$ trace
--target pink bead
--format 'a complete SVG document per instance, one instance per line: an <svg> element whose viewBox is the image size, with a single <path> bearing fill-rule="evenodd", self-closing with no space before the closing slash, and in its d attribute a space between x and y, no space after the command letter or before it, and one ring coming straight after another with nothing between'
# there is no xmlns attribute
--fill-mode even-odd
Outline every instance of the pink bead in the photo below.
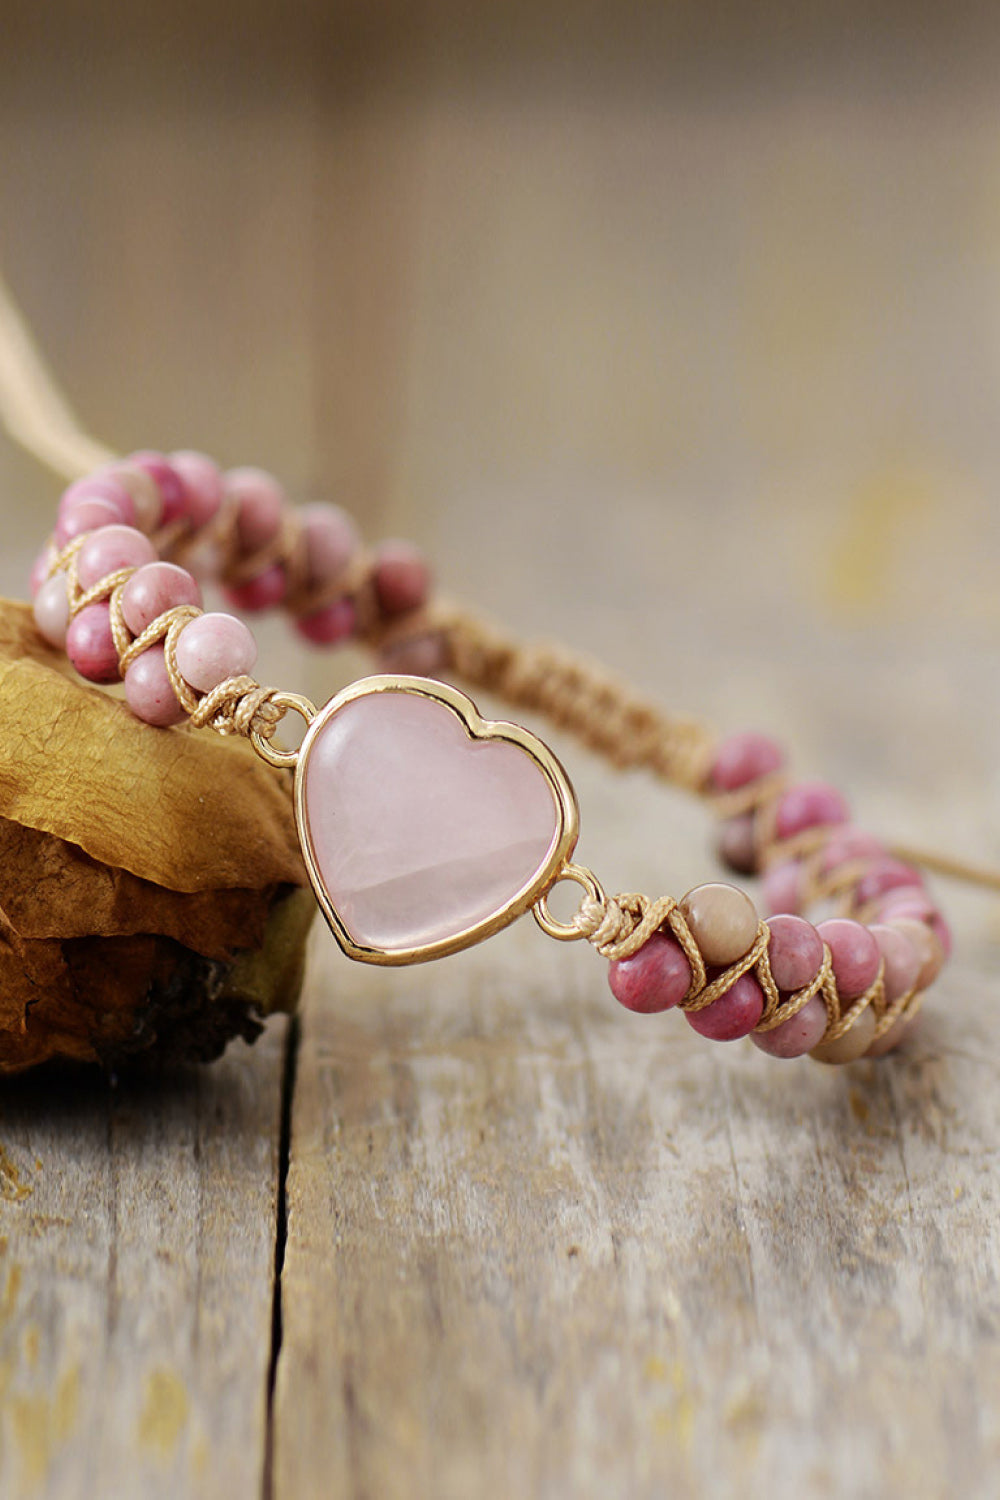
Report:
<svg viewBox="0 0 1000 1500"><path fill-rule="evenodd" d="M822 966L824 958L823 940L814 926L797 915L776 915L768 921L770 936L768 952L772 976L779 990L790 993L803 989L814 981Z"/></svg>
<svg viewBox="0 0 1000 1500"><path fill-rule="evenodd" d="M822 875L827 876L844 865L870 860L884 856L886 852L883 844L874 835L852 825L843 825L833 829L824 848L820 868Z"/></svg>
<svg viewBox="0 0 1000 1500"><path fill-rule="evenodd" d="M135 525L135 509L133 499L127 488L110 473L104 474L98 473L76 481L65 490L60 499L58 510L59 520L64 519L84 501L101 500L113 506L116 512L116 520L129 525Z"/></svg>
<svg viewBox="0 0 1000 1500"><path fill-rule="evenodd" d="M77 576L82 589L88 589L109 575L123 568L138 568L155 560L157 553L150 539L134 528L122 525L110 525L101 528L88 537L80 549L77 561Z"/></svg>
<svg viewBox="0 0 1000 1500"><path fill-rule="evenodd" d="M166 525L185 517L187 509L187 490L180 475L161 453L150 450L142 450L129 456L127 463L146 472L155 482L162 501L161 524Z"/></svg>
<svg viewBox="0 0 1000 1500"><path fill-rule="evenodd" d="M889 1029L868 1048L865 1057L878 1058L895 1050L905 1041L912 1038L920 1023L920 1014L899 1017Z"/></svg>
<svg viewBox="0 0 1000 1500"><path fill-rule="evenodd" d="M609 985L616 1000L628 1010L645 1014L661 1012L676 1006L687 994L691 981L691 971L689 963L676 939L671 934L656 932L632 957L612 961L609 966Z"/></svg>
<svg viewBox="0 0 1000 1500"><path fill-rule="evenodd" d="M894 916L885 923L903 933L913 945L920 959L921 968L917 981L918 990L925 990L939 975L947 957L945 946L937 932L927 923L910 918Z"/></svg>
<svg viewBox="0 0 1000 1500"><path fill-rule="evenodd" d="M772 865L767 871L762 882L762 894L764 911L769 914L796 913L800 911L803 899L803 875L801 861L791 860Z"/></svg>
<svg viewBox="0 0 1000 1500"><path fill-rule="evenodd" d="M923 883L920 874L911 866L889 856L883 856L872 864L856 885L854 896L857 905L861 907L892 890L921 888Z"/></svg>
<svg viewBox="0 0 1000 1500"><path fill-rule="evenodd" d="M333 581L342 575L356 556L361 546L360 534L352 518L336 505L316 503L302 507L300 515L306 545L307 577L311 583L323 583Z"/></svg>
<svg viewBox="0 0 1000 1500"><path fill-rule="evenodd" d="M118 508L107 500L95 499L83 499L71 509L57 523L54 534L55 541L60 548L76 538L88 532L114 525L121 524L121 516Z"/></svg>
<svg viewBox="0 0 1000 1500"><path fill-rule="evenodd" d="M236 502L237 534L242 551L249 554L272 542L280 531L284 512L288 500L285 490L274 477L262 469L251 467L241 467L228 470L222 478L226 495Z"/></svg>
<svg viewBox="0 0 1000 1500"><path fill-rule="evenodd" d="M195 619L185 626L177 639L176 656L178 669L183 677L196 692L207 692L228 678L250 672L256 660L256 643L245 623L230 615L221 613L209 613Z"/></svg>
<svg viewBox="0 0 1000 1500"><path fill-rule="evenodd" d="M154 533L160 525L163 517L163 501L157 482L145 468L121 460L107 466L101 471L102 475L111 477L125 487L132 500L135 511L137 528L148 534Z"/></svg>
<svg viewBox="0 0 1000 1500"><path fill-rule="evenodd" d="M886 892L876 903L877 916L886 919L897 916L923 921L929 920L938 911L932 899L923 889L905 888L897 888Z"/></svg>
<svg viewBox="0 0 1000 1500"><path fill-rule="evenodd" d="M868 930L876 940L882 956L884 967L885 1001L890 1004L915 988L921 969L921 959L914 946L905 933L887 925L875 924Z"/></svg>
<svg viewBox="0 0 1000 1500"><path fill-rule="evenodd" d="M764 995L759 983L751 972L736 980L731 989L704 1009L696 1012L686 1012L686 1019L695 1031L706 1038L717 1041L733 1041L750 1034L760 1019L764 1005Z"/></svg>
<svg viewBox="0 0 1000 1500"><path fill-rule="evenodd" d="M353 633L356 622L356 609L352 600L346 598L336 601L316 613L295 619L295 629L307 640L316 645L330 645L348 639Z"/></svg>
<svg viewBox="0 0 1000 1500"><path fill-rule="evenodd" d="M774 739L755 732L744 732L727 738L717 748L711 774L711 783L715 790L725 792L738 790L780 770L785 762L784 752Z"/></svg>
<svg viewBox="0 0 1000 1500"><path fill-rule="evenodd" d="M36 594L33 607L34 618L40 634L52 645L61 649L65 647L66 637L69 620L69 606L66 587L66 575L61 570L44 582Z"/></svg>
<svg viewBox="0 0 1000 1500"><path fill-rule="evenodd" d="M754 1032L751 1037L752 1042L762 1051L775 1058L788 1059L804 1056L820 1043L826 1030L828 1020L825 1003L821 997L817 995L810 998L795 1016L766 1032Z"/></svg>
<svg viewBox="0 0 1000 1500"><path fill-rule="evenodd" d="M224 489L222 472L214 461L202 453L190 450L180 450L169 455L169 463L184 485L187 497L187 515L193 529L198 530L207 525L217 515L223 499Z"/></svg>
<svg viewBox="0 0 1000 1500"><path fill-rule="evenodd" d="M831 950L834 976L841 999L846 1000L857 998L868 990L877 976L881 959L879 944L868 928L853 920L836 918L820 924L817 930Z"/></svg>
<svg viewBox="0 0 1000 1500"><path fill-rule="evenodd" d="M224 596L236 608L252 612L257 612L275 607L283 602L287 592L287 580L283 565L275 563L245 583L226 585L223 589Z"/></svg>
<svg viewBox="0 0 1000 1500"><path fill-rule="evenodd" d="M165 727L179 722L186 716L171 686L165 663L164 648L158 644L147 649L127 668L124 681L126 699L131 710L137 717L154 726Z"/></svg>
<svg viewBox="0 0 1000 1500"><path fill-rule="evenodd" d="M138 636L162 614L178 605L202 606L202 595L198 584L187 570L176 565L157 561L139 567L126 584L122 594L122 611L125 622L133 635Z"/></svg>
<svg viewBox="0 0 1000 1500"><path fill-rule="evenodd" d="M56 555L56 550L48 543L37 556L31 570L29 583L32 599L36 596L48 577L49 568Z"/></svg>
<svg viewBox="0 0 1000 1500"><path fill-rule="evenodd" d="M98 602L86 606L69 622L66 638L66 651L73 666L80 675L95 683L111 683L119 680L118 658L111 631L109 605L105 602Z"/></svg>
<svg viewBox="0 0 1000 1500"><path fill-rule="evenodd" d="M442 635L436 631L387 643L379 651L379 669L386 672L429 677L438 677L446 674L448 663L448 649Z"/></svg>
<svg viewBox="0 0 1000 1500"><path fill-rule="evenodd" d="M724 820L719 829L717 840L717 851L720 859L732 870L740 874L751 874L756 870L757 852L755 833L755 819L753 814L747 813Z"/></svg>
<svg viewBox="0 0 1000 1500"><path fill-rule="evenodd" d="M778 803L776 817L776 835L779 840L789 839L808 829L848 822L849 811L845 800L837 789L825 782L803 782L789 788L781 797Z"/></svg>
<svg viewBox="0 0 1000 1500"><path fill-rule="evenodd" d="M374 576L376 592L380 606L388 614L404 613L421 606L426 602L430 587L430 575L428 566L421 552L411 544L404 541L387 541L380 546L375 559Z"/></svg>

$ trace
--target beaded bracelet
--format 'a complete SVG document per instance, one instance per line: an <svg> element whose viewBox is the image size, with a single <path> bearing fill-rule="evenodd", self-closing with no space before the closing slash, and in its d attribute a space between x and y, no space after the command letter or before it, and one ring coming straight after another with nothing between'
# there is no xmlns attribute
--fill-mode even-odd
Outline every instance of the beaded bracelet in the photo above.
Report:
<svg viewBox="0 0 1000 1500"><path fill-rule="evenodd" d="M718 743L696 722L669 718L583 662L556 650L523 648L463 612L429 600L429 571L417 549L395 542L367 554L351 519L335 505L290 506L278 481L258 469L221 470L203 454L138 452L70 485L61 498L56 531L32 571L37 628L92 683L123 681L128 706L151 726L190 723L246 736L267 763L294 770L296 819L305 862L321 908L344 952L361 961L395 965L437 958L481 941L527 911L556 940L587 940L610 961L610 989L625 1008L646 1014L679 1007L699 1034L721 1042L747 1036L771 1056L840 1062L881 1055L899 1043L951 948L948 929L916 869L850 823L839 792L824 783L790 783L780 747L764 735L741 734ZM719 853L734 872L762 873L767 922L741 889L718 882L698 886L681 899L606 894L593 872L573 862L579 823L576 795L560 762L536 736L515 724L483 720L471 700L438 674L496 692L521 708L540 711L620 766L641 766L706 798L721 818ZM250 675L257 655L252 633L235 615L203 612L199 578L215 578L231 604L248 612L283 605L306 640L321 646L357 638L379 649L386 673L357 681L318 710L302 696L262 686ZM583 899L568 922L552 916L549 892L566 879L582 887ZM290 710L301 715L307 728L299 750L277 749L274 729ZM819 899L837 913L813 927L800 913Z"/></svg>

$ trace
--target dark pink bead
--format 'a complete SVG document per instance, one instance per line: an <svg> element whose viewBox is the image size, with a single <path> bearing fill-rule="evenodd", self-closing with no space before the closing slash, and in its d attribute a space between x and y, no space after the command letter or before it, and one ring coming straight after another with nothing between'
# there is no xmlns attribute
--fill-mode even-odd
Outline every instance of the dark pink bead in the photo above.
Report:
<svg viewBox="0 0 1000 1500"><path fill-rule="evenodd" d="M733 1041L749 1035L760 1020L764 1006L764 994L758 981L751 972L736 980L731 989L704 1009L696 1012L686 1012L686 1019L695 1031L706 1038L717 1041Z"/></svg>
<svg viewBox="0 0 1000 1500"><path fill-rule="evenodd" d="M820 869L825 877L844 865L879 858L886 854L884 846L874 835L852 825L842 825L832 830L823 851Z"/></svg>
<svg viewBox="0 0 1000 1500"><path fill-rule="evenodd" d="M138 636L161 615L178 605L202 606L201 588L187 570L171 563L155 561L138 568L126 584L122 594L122 613L126 624L133 635Z"/></svg>
<svg viewBox="0 0 1000 1500"><path fill-rule="evenodd" d="M868 928L853 920L836 918L820 924L817 930L831 950L834 975L841 998L848 1000L856 998L868 990L877 976L881 960L879 944Z"/></svg>
<svg viewBox="0 0 1000 1500"><path fill-rule="evenodd" d="M822 1039L827 1027L828 1021L825 1003L819 995L812 997L795 1016L766 1032L753 1032L751 1039L755 1046L770 1056L781 1059L791 1059L807 1055Z"/></svg>
<svg viewBox="0 0 1000 1500"><path fill-rule="evenodd" d="M162 500L161 524L166 525L185 517L187 510L187 492L183 479L162 453L149 450L142 450L129 456L127 463L144 471L154 480Z"/></svg>
<svg viewBox="0 0 1000 1500"><path fill-rule="evenodd" d="M789 860L773 865L767 870L762 883L763 908L767 914L799 913L803 899L803 872L800 860Z"/></svg>
<svg viewBox="0 0 1000 1500"><path fill-rule="evenodd" d="M646 1014L660 1012L674 1007L686 996L691 982L691 971L689 963L676 939L671 934L656 932L632 957L612 961L609 966L609 983L612 993L622 1006L634 1012Z"/></svg>
<svg viewBox="0 0 1000 1500"><path fill-rule="evenodd" d="M335 601L314 614L296 618L294 623L297 631L307 640L316 645L331 645L346 640L353 634L356 622L356 609L352 600L345 598Z"/></svg>
<svg viewBox="0 0 1000 1500"><path fill-rule="evenodd" d="M64 491L59 503L58 516L60 520L64 519L84 501L101 500L113 506L116 512L116 520L129 525L135 525L135 510L133 498L125 486L111 475L95 474L74 482Z"/></svg>
<svg viewBox="0 0 1000 1500"><path fill-rule="evenodd" d="M111 631L109 605L104 601L85 606L70 622L66 637L66 650L71 663L80 675L95 683L111 683L119 680L118 658Z"/></svg>
<svg viewBox="0 0 1000 1500"><path fill-rule="evenodd" d="M860 907L893 890L900 889L920 889L923 883L921 875L911 866L889 856L884 856L872 864L855 886L855 900Z"/></svg>
<svg viewBox="0 0 1000 1500"><path fill-rule="evenodd" d="M887 925L873 924L869 931L876 940L882 956L884 968L885 1000L890 1004L914 989L921 970L921 959L914 946L903 932Z"/></svg>
<svg viewBox="0 0 1000 1500"><path fill-rule="evenodd" d="M838 790L825 782L803 782L789 788L779 799L776 816L776 835L779 840L789 839L806 830L816 827L845 823L849 815L847 804Z"/></svg>
<svg viewBox="0 0 1000 1500"><path fill-rule="evenodd" d="M117 507L110 502L96 498L82 500L70 510L57 523L54 534L56 543L60 548L76 538L89 532L109 526L121 524L121 516Z"/></svg>
<svg viewBox="0 0 1000 1500"><path fill-rule="evenodd" d="M220 508L224 492L222 472L212 459L201 453L189 449L170 453L168 461L183 483L187 494L187 514L193 530L199 530L213 520Z"/></svg>
<svg viewBox="0 0 1000 1500"><path fill-rule="evenodd" d="M186 716L173 690L165 664L163 645L155 645L142 652L126 671L124 682L126 699L132 712L143 721L158 727L166 727L179 722Z"/></svg>
<svg viewBox="0 0 1000 1500"><path fill-rule="evenodd" d="M774 739L755 732L745 732L728 737L717 747L711 774L711 783L715 790L725 792L738 790L780 770L785 764L785 753Z"/></svg>
<svg viewBox="0 0 1000 1500"><path fill-rule="evenodd" d="M430 587L429 567L419 549L404 541L387 541L380 546L375 557L374 577L377 596L382 609L388 614L403 613L421 606L426 602Z"/></svg>
<svg viewBox="0 0 1000 1500"><path fill-rule="evenodd" d="M815 927L803 918L793 915L786 914L773 916L768 922L770 938L768 951L772 975L779 991L796 992L811 984L821 969L824 957L823 941Z"/></svg>
<svg viewBox="0 0 1000 1500"><path fill-rule="evenodd" d="M223 592L228 601L236 608L252 612L258 612L281 605L287 593L287 581L285 571L281 564L275 563L254 578L243 583L224 586Z"/></svg>
<svg viewBox="0 0 1000 1500"><path fill-rule="evenodd" d="M726 819L720 826L717 842L717 850L719 857L728 868L739 874L751 874L756 870L757 854L755 834L755 817L749 813Z"/></svg>
<svg viewBox="0 0 1000 1500"><path fill-rule="evenodd" d="M279 533L288 499L285 491L277 479L266 471L255 467L242 467L227 471L223 477L225 493L236 503L237 533L241 550L249 555L272 542Z"/></svg>

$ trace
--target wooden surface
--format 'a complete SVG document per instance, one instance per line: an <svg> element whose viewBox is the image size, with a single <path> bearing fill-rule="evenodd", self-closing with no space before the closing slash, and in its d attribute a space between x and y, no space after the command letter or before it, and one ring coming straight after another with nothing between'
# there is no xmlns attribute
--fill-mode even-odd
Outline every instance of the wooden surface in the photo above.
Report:
<svg viewBox="0 0 1000 1500"><path fill-rule="evenodd" d="M413 7L304 6L280 22L264 8L183 7L177 33L155 7L123 23L117 7L18 19L0 63L0 258L82 415L110 443L191 445L276 468L299 494L329 493L356 509L370 533L408 531L433 550L444 585L523 630L572 640L668 703L726 728L768 726L789 738L800 766L849 787L860 821L887 834L998 860L998 323L1000 137L995 114L997 22L980 7L774 8L515 6L507 30L437 1ZM204 1072L148 1083L46 1077L0 1090L0 1494L13 1497L455 1497L991 1497L1000 1471L1000 966L995 902L946 890L959 953L905 1056L838 1072L702 1042L679 1017L631 1018L613 1007L596 957L547 942L529 921L480 949L410 973L355 969L317 937L300 1031L281 1026ZM619 779L557 740L581 793L584 855L611 887L680 892L715 871L701 811L636 777ZM0 443L1 588L19 594L31 548L48 527L58 487L23 455ZM264 631L264 673L319 697L361 666L298 653L275 623Z"/></svg>

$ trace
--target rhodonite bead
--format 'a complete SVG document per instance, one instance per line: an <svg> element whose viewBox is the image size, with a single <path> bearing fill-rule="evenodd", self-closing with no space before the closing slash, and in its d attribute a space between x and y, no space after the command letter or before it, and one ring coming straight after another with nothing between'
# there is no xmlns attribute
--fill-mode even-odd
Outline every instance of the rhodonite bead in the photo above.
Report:
<svg viewBox="0 0 1000 1500"><path fill-rule="evenodd" d="M306 571L309 582L313 584L331 582L342 576L361 549L361 538L357 527L351 517L338 506L318 501L302 507L299 513L306 549Z"/></svg>
<svg viewBox="0 0 1000 1500"><path fill-rule="evenodd" d="M109 605L105 602L97 602L86 606L76 614L69 623L66 636L66 651L72 664L80 675L95 683L107 684L119 680L118 658L111 630Z"/></svg>
<svg viewBox="0 0 1000 1500"><path fill-rule="evenodd" d="M745 955L752 946L757 934L759 922L755 907L745 893L728 884L714 882L695 887L685 895L680 904L680 909L706 964L721 968L729 966Z"/></svg>
<svg viewBox="0 0 1000 1500"><path fill-rule="evenodd" d="M29 581L30 592L33 600L45 582L49 574L49 570L56 555L56 549L51 545L47 545L37 556L31 570Z"/></svg>
<svg viewBox="0 0 1000 1500"><path fill-rule="evenodd" d="M356 623L356 609L353 601L347 597L335 601L313 614L297 617L294 622L296 630L307 640L316 645L331 645L346 640L353 634Z"/></svg>
<svg viewBox="0 0 1000 1500"><path fill-rule="evenodd" d="M167 525L185 517L187 508L187 490L181 477L162 453L149 450L142 450L130 455L127 461L128 465L145 471L155 483L161 500L160 524Z"/></svg>
<svg viewBox="0 0 1000 1500"><path fill-rule="evenodd" d="M187 516L193 530L200 530L216 517L222 502L224 489L222 472L214 461L206 455L193 450L180 450L169 454L169 464L182 480L187 494Z"/></svg>
<svg viewBox="0 0 1000 1500"><path fill-rule="evenodd" d="M827 1015L825 1003L818 994L810 998L795 1016L766 1032L754 1032L751 1037L754 1045L770 1056L786 1060L804 1056L813 1051L821 1041L827 1027Z"/></svg>
<svg viewBox="0 0 1000 1500"><path fill-rule="evenodd" d="M58 519L65 519L84 501L100 500L112 506L116 512L116 520L128 524L135 524L135 507L131 494L122 482L111 474L95 474L74 482L62 494L58 508Z"/></svg>
<svg viewBox="0 0 1000 1500"><path fill-rule="evenodd" d="M881 959L878 942L867 927L850 919L834 918L819 925L817 931L831 951L834 978L842 1001L857 998L868 990L877 977Z"/></svg>
<svg viewBox="0 0 1000 1500"><path fill-rule="evenodd" d="M380 546L375 557L374 578L376 592L381 609L388 614L401 614L421 606L426 602L430 586L430 572L422 553L415 546L403 541L388 541Z"/></svg>
<svg viewBox="0 0 1000 1500"><path fill-rule="evenodd" d="M132 635L138 636L163 613L179 605L202 606L201 588L187 570L171 563L152 562L138 568L126 583L121 596L122 615Z"/></svg>
<svg viewBox="0 0 1000 1500"><path fill-rule="evenodd" d="M228 470L223 476L224 493L236 506L236 531L241 550L247 554L252 553L272 542L280 531L285 508L289 503L286 491L276 478L263 469L247 466Z"/></svg>
<svg viewBox="0 0 1000 1500"><path fill-rule="evenodd" d="M772 738L755 732L744 732L729 737L722 741L716 749L710 777L712 787L718 792L730 792L739 790L766 776L781 770L785 762L784 750Z"/></svg>
<svg viewBox="0 0 1000 1500"><path fill-rule="evenodd" d="M93 532L81 546L77 559L77 578L82 589L88 589L116 571L126 568L137 568L155 561L157 553L150 539L133 527L118 524L105 526Z"/></svg>
<svg viewBox="0 0 1000 1500"><path fill-rule="evenodd" d="M925 990L939 975L947 956L944 945L934 930L923 921L893 916L886 919L886 924L903 933L916 949L921 965L917 980L917 990Z"/></svg>
<svg viewBox="0 0 1000 1500"><path fill-rule="evenodd" d="M717 851L721 860L734 872L742 874L752 874L756 868L757 852L755 834L755 819L753 814L749 813L726 819L718 830Z"/></svg>
<svg viewBox="0 0 1000 1500"><path fill-rule="evenodd" d="M763 905L767 914L797 914L801 909L803 898L803 872L800 860L787 860L773 865L766 871L762 884Z"/></svg>
<svg viewBox="0 0 1000 1500"><path fill-rule="evenodd" d="M60 548L66 546L72 540L88 532L122 523L122 518L119 509L109 501L97 498L82 500L66 513L57 523L54 534L56 543Z"/></svg>
<svg viewBox="0 0 1000 1500"><path fill-rule="evenodd" d="M870 1006L861 1013L848 1031L841 1038L821 1044L811 1050L810 1056L817 1061L832 1064L843 1064L857 1060L867 1053L872 1044L876 1027L876 1018Z"/></svg>
<svg viewBox="0 0 1000 1500"><path fill-rule="evenodd" d="M184 679L196 692L205 693L230 677L249 673L256 660L256 644L252 634L244 623L231 615L220 613L208 613L189 622L179 634L176 647L177 668Z"/></svg>
<svg viewBox="0 0 1000 1500"><path fill-rule="evenodd" d="M686 1019L695 1031L710 1040L721 1041L737 1040L750 1034L761 1018L764 1006L764 993L758 981L752 973L741 975L726 993L700 1011L686 1012Z"/></svg>
<svg viewBox="0 0 1000 1500"><path fill-rule="evenodd" d="M431 677L438 677L446 672L448 660L448 649L444 638L440 632L431 632L387 643L379 651L379 662L381 671Z"/></svg>
<svg viewBox="0 0 1000 1500"><path fill-rule="evenodd" d="M822 853L820 869L822 875L827 876L847 864L881 858L886 854L884 846L875 836L853 825L840 825L832 829Z"/></svg>
<svg viewBox="0 0 1000 1500"><path fill-rule="evenodd" d="M127 490L132 499L135 512L135 525L148 535L157 529L163 517L163 499L155 480L148 470L123 460L111 464L102 472L111 476Z"/></svg>
<svg viewBox="0 0 1000 1500"><path fill-rule="evenodd" d="M284 567L278 562L265 568L262 572L246 582L226 585L223 590L225 597L234 607L251 612L258 612L273 608L283 603L287 592L287 580Z"/></svg>
<svg viewBox="0 0 1000 1500"><path fill-rule="evenodd" d="M920 1015L902 1015L876 1040L870 1046L866 1054L869 1058L881 1057L895 1050L908 1038L912 1037L919 1023Z"/></svg>
<svg viewBox="0 0 1000 1500"><path fill-rule="evenodd" d="M622 1006L634 1012L646 1014L661 1012L674 1007L686 996L691 982L691 971L689 963L678 941L670 934L657 932L631 957L612 961L609 966L609 985L614 996Z"/></svg>
<svg viewBox="0 0 1000 1500"><path fill-rule="evenodd" d="M885 990L885 1001L888 1006L916 987L921 968L921 960L910 938L897 928L881 924L873 924L868 930L877 942L883 961L883 975Z"/></svg>
<svg viewBox="0 0 1000 1500"><path fill-rule="evenodd" d="M854 898L858 906L862 907L886 893L896 889L921 890L923 883L922 878L917 870L901 861L889 856L885 856L874 861L855 886Z"/></svg>
<svg viewBox="0 0 1000 1500"><path fill-rule="evenodd" d="M819 973L824 959L823 940L815 927L803 918L794 915L780 914L768 919L769 937L768 954L772 976L778 989L787 993L794 993L811 984Z"/></svg>
<svg viewBox="0 0 1000 1500"><path fill-rule="evenodd" d="M798 783L783 793L777 805L775 827L776 837L780 840L790 839L811 828L846 823L850 814L846 802L838 790L824 781Z"/></svg>
<svg viewBox="0 0 1000 1500"><path fill-rule="evenodd" d="M39 632L50 644L59 648L65 648L67 630L69 623L69 606L65 572L59 571L41 585L37 592L33 606L34 619Z"/></svg>
<svg viewBox="0 0 1000 1500"><path fill-rule="evenodd" d="M186 716L173 690L166 668L163 646L158 644L143 651L127 669L124 680L126 700L133 713L145 722L158 727L164 727L178 723Z"/></svg>

